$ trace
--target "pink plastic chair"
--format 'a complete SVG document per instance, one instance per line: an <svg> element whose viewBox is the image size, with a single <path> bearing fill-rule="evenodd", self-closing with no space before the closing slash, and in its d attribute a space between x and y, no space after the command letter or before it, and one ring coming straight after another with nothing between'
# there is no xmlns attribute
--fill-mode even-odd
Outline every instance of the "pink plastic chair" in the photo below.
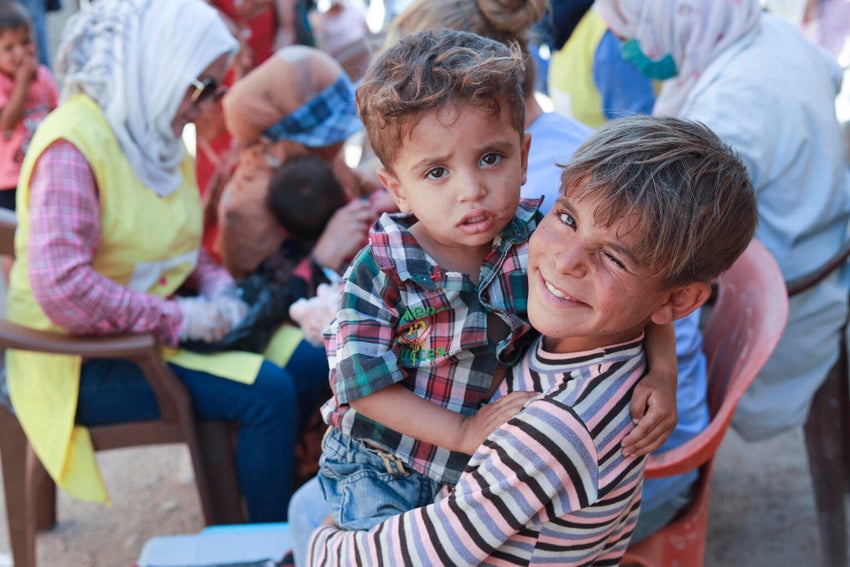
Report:
<svg viewBox="0 0 850 567"><path fill-rule="evenodd" d="M773 257L759 242L754 240L732 268L720 277L717 286L718 294L707 323L704 335L704 345L708 366L708 397L711 419L707 428L684 445L650 458L646 468L646 478L670 476L700 468L691 503L669 524L648 538L628 548L621 564L649 567L685 566L696 567L703 565L707 528L711 478L714 456L727 430L738 402L775 348L783 332L788 314L788 300L783 277Z"/></svg>

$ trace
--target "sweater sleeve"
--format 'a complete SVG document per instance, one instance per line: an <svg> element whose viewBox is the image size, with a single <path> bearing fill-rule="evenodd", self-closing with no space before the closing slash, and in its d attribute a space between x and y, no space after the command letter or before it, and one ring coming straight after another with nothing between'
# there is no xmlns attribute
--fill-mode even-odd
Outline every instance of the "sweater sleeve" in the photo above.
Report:
<svg viewBox="0 0 850 567"><path fill-rule="evenodd" d="M308 565L384 564L389 565L478 565L495 553L510 553L511 542L532 522L545 522L591 504L598 498L598 473L596 449L591 434L571 410L559 404L539 399L494 433L476 453L453 492L439 502L401 514L385 521L369 531L347 531L325 524L312 534Z"/></svg>

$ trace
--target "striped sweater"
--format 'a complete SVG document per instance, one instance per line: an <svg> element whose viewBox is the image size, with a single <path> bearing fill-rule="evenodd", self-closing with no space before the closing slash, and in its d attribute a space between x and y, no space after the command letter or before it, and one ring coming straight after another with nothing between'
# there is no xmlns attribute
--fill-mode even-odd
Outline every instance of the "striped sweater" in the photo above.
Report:
<svg viewBox="0 0 850 567"><path fill-rule="evenodd" d="M345 531L325 524L312 534L309 565L431 566L498 565L617 565L627 546L638 515L645 459L623 458L619 445L631 426L629 403L634 385L645 372L645 357L641 340L584 353L560 354L545 352L540 340L517 367L505 390L532 389L545 392L487 439L470 461L454 490L438 502L394 517L368 531Z"/></svg>

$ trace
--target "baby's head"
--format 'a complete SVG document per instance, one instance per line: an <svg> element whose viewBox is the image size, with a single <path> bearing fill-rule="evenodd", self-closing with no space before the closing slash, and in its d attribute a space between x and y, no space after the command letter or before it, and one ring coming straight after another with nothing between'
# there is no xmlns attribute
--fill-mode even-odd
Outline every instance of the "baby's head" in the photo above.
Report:
<svg viewBox="0 0 850 567"><path fill-rule="evenodd" d="M403 38L385 51L370 66L356 94L357 109L367 132L371 146L385 167L392 168L396 157L410 140L413 131L424 115L436 113L445 107L470 106L486 109L494 119L502 119L515 130L518 137L523 137L525 110L521 87L521 80L524 64L519 48L509 48L499 42L470 33L445 29L438 31L423 31Z"/></svg>
<svg viewBox="0 0 850 567"><path fill-rule="evenodd" d="M311 241L318 239L333 214L346 203L346 196L329 163L317 156L309 154L291 159L277 168L272 175L269 186L267 205L272 214L285 230L293 237L300 240Z"/></svg>
<svg viewBox="0 0 850 567"><path fill-rule="evenodd" d="M688 315L708 299L711 281L732 265L753 238L758 218L757 201L746 168L730 148L703 124L671 118L634 117L611 122L593 135L577 152L562 174L562 195L531 238L529 254L529 315L533 325L568 351L585 350L636 338L648 322L663 324Z"/></svg>
<svg viewBox="0 0 850 567"><path fill-rule="evenodd" d="M36 47L31 35L31 21L30 16L26 9L17 2L11 1L0 1L0 72L8 76L14 76L16 71L21 65L24 58L36 58Z"/></svg>

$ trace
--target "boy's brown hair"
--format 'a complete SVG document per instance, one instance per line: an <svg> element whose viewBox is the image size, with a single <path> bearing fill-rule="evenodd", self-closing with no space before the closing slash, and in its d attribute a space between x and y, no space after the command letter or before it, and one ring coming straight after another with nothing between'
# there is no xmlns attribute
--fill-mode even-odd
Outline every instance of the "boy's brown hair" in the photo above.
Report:
<svg viewBox="0 0 850 567"><path fill-rule="evenodd" d="M748 172L733 150L704 124L675 118L631 117L609 122L582 145L562 171L561 188L565 195L579 199L591 197L600 203L596 213L596 222L609 226L623 219L634 219L626 225L637 231L637 246L633 251L639 260L656 269L664 278L664 285L673 286L693 282L709 282L731 266L752 240L758 221L758 204Z"/></svg>
<svg viewBox="0 0 850 567"><path fill-rule="evenodd" d="M491 109L495 119L505 120L522 137L524 131L525 111L522 89L523 58L518 47L511 46L467 32L444 29L437 31L423 31L401 39L385 51L370 65L356 94L357 108L374 152L386 168L391 169L405 140L426 113L435 112L448 105L470 105Z"/></svg>

